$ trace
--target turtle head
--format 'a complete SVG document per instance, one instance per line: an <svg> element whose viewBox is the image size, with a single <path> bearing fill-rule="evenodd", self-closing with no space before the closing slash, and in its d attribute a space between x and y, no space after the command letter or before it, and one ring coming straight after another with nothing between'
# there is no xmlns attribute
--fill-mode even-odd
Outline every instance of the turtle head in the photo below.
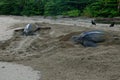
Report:
<svg viewBox="0 0 120 80"><path fill-rule="evenodd" d="M72 36L71 41L72 41L77 44L82 42L82 38L78 36Z"/></svg>

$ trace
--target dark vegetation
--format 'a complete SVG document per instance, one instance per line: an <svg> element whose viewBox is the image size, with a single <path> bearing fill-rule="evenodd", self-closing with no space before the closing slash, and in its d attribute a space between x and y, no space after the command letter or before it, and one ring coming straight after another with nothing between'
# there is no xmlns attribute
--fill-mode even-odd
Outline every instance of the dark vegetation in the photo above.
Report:
<svg viewBox="0 0 120 80"><path fill-rule="evenodd" d="M53 16L60 15L72 17L82 16L93 17L116 17L120 16L120 0L0 0L0 15L21 15L21 16L25 15L30 16L36 15L47 16Z"/></svg>

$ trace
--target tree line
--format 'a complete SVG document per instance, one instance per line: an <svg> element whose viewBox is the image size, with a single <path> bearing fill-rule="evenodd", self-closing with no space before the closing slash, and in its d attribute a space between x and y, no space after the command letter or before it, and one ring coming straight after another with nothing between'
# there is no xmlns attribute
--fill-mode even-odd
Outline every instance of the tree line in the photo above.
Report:
<svg viewBox="0 0 120 80"><path fill-rule="evenodd" d="M53 16L60 15L74 17L80 16L95 17L113 17L120 16L120 0L0 0L0 15L22 15L20 16L24 15L31 16L35 15L48 16Z"/></svg>

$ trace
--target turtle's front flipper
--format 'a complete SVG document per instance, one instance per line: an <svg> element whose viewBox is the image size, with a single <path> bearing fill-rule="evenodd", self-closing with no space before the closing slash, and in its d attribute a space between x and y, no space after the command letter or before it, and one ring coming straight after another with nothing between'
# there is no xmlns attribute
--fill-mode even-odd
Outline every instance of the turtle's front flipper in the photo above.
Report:
<svg viewBox="0 0 120 80"><path fill-rule="evenodd" d="M97 45L95 42L87 40L83 41L82 45L85 47L96 47Z"/></svg>

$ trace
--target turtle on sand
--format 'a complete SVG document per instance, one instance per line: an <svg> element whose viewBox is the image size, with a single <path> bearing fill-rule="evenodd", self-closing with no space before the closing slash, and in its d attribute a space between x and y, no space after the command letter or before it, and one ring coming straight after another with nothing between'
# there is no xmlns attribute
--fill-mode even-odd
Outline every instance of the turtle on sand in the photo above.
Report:
<svg viewBox="0 0 120 80"><path fill-rule="evenodd" d="M36 26L32 24L27 24L24 29L23 31L23 35L27 35L26 36L30 35L34 35L35 32L41 29L39 28L41 27Z"/></svg>
<svg viewBox="0 0 120 80"><path fill-rule="evenodd" d="M23 31L24 36L25 35L29 35L31 32L31 26L32 28L31 24L27 24Z"/></svg>
<svg viewBox="0 0 120 80"><path fill-rule="evenodd" d="M84 32L77 36L72 36L72 38L71 38L73 42L82 44L84 47L95 47L98 45L95 43L104 42L105 40L105 32L103 31L97 30L94 30L90 31Z"/></svg>

